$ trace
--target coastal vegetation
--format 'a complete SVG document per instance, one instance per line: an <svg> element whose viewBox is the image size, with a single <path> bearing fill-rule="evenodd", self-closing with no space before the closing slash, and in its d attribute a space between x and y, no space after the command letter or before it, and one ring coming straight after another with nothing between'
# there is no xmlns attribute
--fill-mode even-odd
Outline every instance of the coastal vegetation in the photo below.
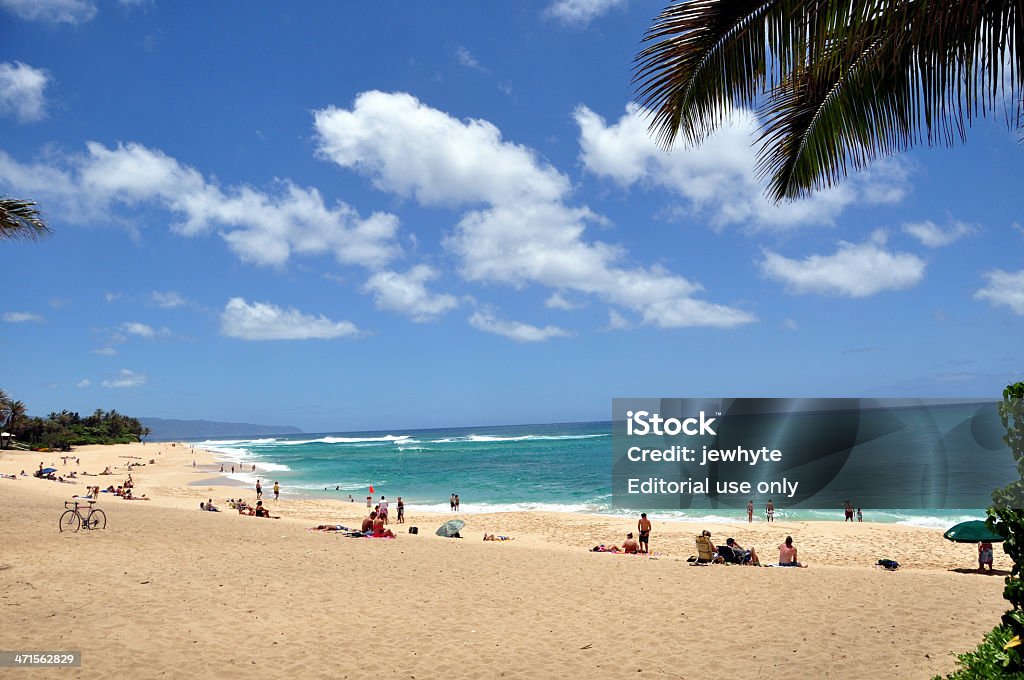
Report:
<svg viewBox="0 0 1024 680"><path fill-rule="evenodd" d="M45 418L28 416L24 402L13 399L0 388L0 425L5 433L12 434L15 441L30 448L67 451L74 445L131 443L141 441L150 431L138 419L123 415L114 410L106 411L97 408L90 416L82 417L77 413L63 410L59 413L53 411ZM0 439L0 446L7 447L13 444L7 436Z"/></svg>

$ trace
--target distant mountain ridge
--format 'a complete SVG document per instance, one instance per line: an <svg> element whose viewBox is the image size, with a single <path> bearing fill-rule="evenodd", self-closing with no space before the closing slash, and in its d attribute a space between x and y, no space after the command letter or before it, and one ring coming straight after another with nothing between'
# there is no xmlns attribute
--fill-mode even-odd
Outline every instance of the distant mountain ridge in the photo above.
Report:
<svg viewBox="0 0 1024 680"><path fill-rule="evenodd" d="M302 430L293 426L279 425L265 425L197 420L187 420L165 419L153 417L139 417L142 424L150 429L151 433L147 439L157 441L200 438L288 434L302 434Z"/></svg>

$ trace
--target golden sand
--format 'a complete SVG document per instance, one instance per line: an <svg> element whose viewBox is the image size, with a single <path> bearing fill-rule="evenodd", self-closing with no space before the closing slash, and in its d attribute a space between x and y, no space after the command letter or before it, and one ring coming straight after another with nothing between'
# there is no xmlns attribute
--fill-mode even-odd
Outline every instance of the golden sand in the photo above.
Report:
<svg viewBox="0 0 1024 680"><path fill-rule="evenodd" d="M210 497L224 510L229 496L255 501L254 489L225 485L211 456L183 445L149 444L75 449L81 464L65 466L57 453L0 452L0 473L32 472L42 462L64 472L113 470L115 475L81 477L72 485L26 477L0 480L0 650L77 650L84 654L80 669L0 670L0 677L463 678L684 678L734 676L746 678L928 678L954 669L952 653L972 649L1004 610L1002 578L974 573L975 547L946 542L939 531L887 524L826 522L703 524L655 521L650 543L656 558L591 553L597 543L621 543L636 519L560 513L443 514L410 516L395 540L352 539L306 529L320 523L359 525L365 504L300 498L284 491L278 503L265 483L264 501L280 520L199 511L198 504ZM808 569L690 566L695 534L704 529L757 549L765 562L777 559L777 544L791 534ZM152 497L149 502L100 497L109 520L106 531L57 532L63 500L91 485L118 484L126 478L129 461L148 463L132 470L136 493ZM435 537L433 530L453 516L467 521L462 541ZM879 557L897 559L904 567L892 573L873 566ZM483 542L484 532L515 536L515 542ZM1011 564L997 547L996 570L1005 572ZM419 526L420 535L407 535L407 526Z"/></svg>

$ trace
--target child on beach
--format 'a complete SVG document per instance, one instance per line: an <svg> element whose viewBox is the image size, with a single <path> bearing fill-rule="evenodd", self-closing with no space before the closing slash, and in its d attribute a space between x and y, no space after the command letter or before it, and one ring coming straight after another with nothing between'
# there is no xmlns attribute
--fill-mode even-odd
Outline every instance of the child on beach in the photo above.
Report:
<svg viewBox="0 0 1024 680"><path fill-rule="evenodd" d="M993 547L991 542L985 541L980 543L978 549L979 555L978 559L979 563L979 571L984 571L984 567L987 563L990 574L993 570Z"/></svg>

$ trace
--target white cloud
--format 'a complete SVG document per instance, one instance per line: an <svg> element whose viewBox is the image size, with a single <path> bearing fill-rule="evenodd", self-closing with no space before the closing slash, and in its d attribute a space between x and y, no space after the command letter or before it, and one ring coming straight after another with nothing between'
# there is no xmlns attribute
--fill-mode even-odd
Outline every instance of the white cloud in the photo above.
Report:
<svg viewBox="0 0 1024 680"><path fill-rule="evenodd" d="M129 388L143 386L147 381L147 375L135 372L128 369L121 369L116 379L102 381L102 386L110 388Z"/></svg>
<svg viewBox="0 0 1024 680"><path fill-rule="evenodd" d="M1024 270L1013 272L1007 272L1000 269L996 269L984 273L984 277L988 280L988 284L976 292L974 298L981 300L987 300L994 306L1006 306L1015 314L1024 316Z"/></svg>
<svg viewBox="0 0 1024 680"><path fill-rule="evenodd" d="M568 337L572 335L570 332L555 326L548 325L542 328L521 322L498 319L491 311L475 311L468 321L476 329L506 337L518 342L540 342L556 337Z"/></svg>
<svg viewBox="0 0 1024 680"><path fill-rule="evenodd" d="M904 232L916 238L925 246L931 248L937 248L949 245L963 237L973 233L977 230L977 226L959 221L953 221L947 229L943 229L931 221L926 221L918 223L907 223L902 226Z"/></svg>
<svg viewBox="0 0 1024 680"><path fill-rule="evenodd" d="M876 163L868 170L852 175L846 182L801 200L774 204L764 196L764 184L755 176L756 154L754 143L759 126L755 114L745 110L734 110L731 120L697 147L689 147L679 144L670 152L662 151L648 131L648 120L638 106L631 103L617 123L608 125L603 118L585 106L578 107L573 115L580 129L581 160L586 170L600 177L608 178L625 189L636 185L666 189L684 202L669 211L706 219L712 228L722 229L730 225L738 225L747 230L786 230L808 225L831 225L839 214L851 204L893 203L902 199L907 190L907 170L898 160L890 159Z"/></svg>
<svg viewBox="0 0 1024 680"><path fill-rule="evenodd" d="M76 383L76 387L81 389L82 388L86 388L90 386L91 385L91 381L87 379L82 379Z"/></svg>
<svg viewBox="0 0 1024 680"><path fill-rule="evenodd" d="M121 332L128 335L134 335L143 338L150 339L158 336L163 337L169 336L171 332L168 328L162 327L159 329L155 329L149 325L138 322L125 322L118 327Z"/></svg>
<svg viewBox="0 0 1024 680"><path fill-rule="evenodd" d="M884 247L884 238L876 234L873 239L862 244L840 242L836 253L829 255L811 255L801 260L791 259L766 250L759 266L766 277L785 283L788 290L794 293L814 293L858 298L870 296L884 291L909 289L920 282L924 275L926 262L913 254L887 251Z"/></svg>
<svg viewBox="0 0 1024 680"><path fill-rule="evenodd" d="M607 325L602 328L602 330L607 331L625 330L631 328L632 324L625 317L612 308L609 312L609 319Z"/></svg>
<svg viewBox="0 0 1024 680"><path fill-rule="evenodd" d="M692 299L702 286L658 267L625 267L626 252L621 247L584 239L586 223L604 221L588 209L565 204L572 187L569 179L536 156L532 149L502 140L500 131L488 121L471 119L464 122L423 104L409 94L371 91L359 95L352 110L330 108L315 112L315 124L320 137L319 152L326 158L367 175L378 189L412 198L422 204L464 210L454 232L445 241L445 247L461 258L460 272L466 280L510 285L519 288L535 284L555 289L595 295L612 304L624 306L640 313L645 323L662 326L731 326L755 320L748 312Z"/></svg>
<svg viewBox="0 0 1024 680"><path fill-rule="evenodd" d="M90 21L97 14L97 9L94 3L88 0L0 0L0 5L25 20L76 24Z"/></svg>
<svg viewBox="0 0 1024 680"><path fill-rule="evenodd" d="M42 316L34 313L26 312L7 312L9 313L4 313L2 317L5 322L11 323L40 322L44 320Z"/></svg>
<svg viewBox="0 0 1024 680"><path fill-rule="evenodd" d="M403 274L392 271L381 271L373 274L364 286L364 291L374 294L375 303L378 308L394 311L405 315L417 322L425 322L433 320L458 306L458 300L450 294L433 294L428 291L425 284L437 278L438 274L431 266L420 264Z"/></svg>
<svg viewBox="0 0 1024 680"><path fill-rule="evenodd" d="M188 300L175 291L168 291L164 292L158 291L153 291L150 295L150 301L157 306L162 308L169 309L181 307L187 304Z"/></svg>
<svg viewBox="0 0 1024 680"><path fill-rule="evenodd" d="M44 91L50 80L46 70L38 69L18 61L0 63L0 114L12 114L21 122L31 122L40 120L46 116Z"/></svg>
<svg viewBox="0 0 1024 680"><path fill-rule="evenodd" d="M580 27L585 26L598 17L615 8L627 6L628 0L555 0L546 9L544 14L565 24Z"/></svg>
<svg viewBox="0 0 1024 680"><path fill-rule="evenodd" d="M109 303L119 300L123 295L119 292L105 292L104 297L105 301Z"/></svg>
<svg viewBox="0 0 1024 680"><path fill-rule="evenodd" d="M472 53L465 46L459 46L456 50L456 57L459 63L463 66L486 73L487 69L483 67Z"/></svg>
<svg viewBox="0 0 1024 680"><path fill-rule="evenodd" d="M236 297L230 299L221 315L221 334L227 337L249 340L274 340L325 339L356 336L360 333L356 326L348 321L335 322L322 315L316 316L304 314L293 308L284 309L269 303L256 302L249 304L245 299Z"/></svg>
<svg viewBox="0 0 1024 680"><path fill-rule="evenodd" d="M796 332L799 327L797 323L794 319L786 317L783 322L783 328L786 330Z"/></svg>
<svg viewBox="0 0 1024 680"><path fill-rule="evenodd" d="M566 298L559 292L554 292L544 302L545 307L552 309L557 309L569 311L584 307L585 305L572 302Z"/></svg>
<svg viewBox="0 0 1024 680"><path fill-rule="evenodd" d="M119 353L115 348L111 347L106 347L93 350L93 353L103 356L115 356Z"/></svg>
<svg viewBox="0 0 1024 680"><path fill-rule="evenodd" d="M364 219L349 205L339 202L333 207L326 206L317 188L302 188L287 180L277 180L275 192L265 192L243 185L224 188L162 152L132 142L112 148L90 141L86 154L53 159L48 163L21 164L0 151L0 181L18 191L39 198L68 219L82 222L108 218L115 206L131 208L153 203L181 217L171 228L183 236L195 236L217 230L233 252L244 261L262 265L284 265L292 255L333 254L338 262L376 268L384 265L401 252L396 239L398 220L394 215L378 212Z"/></svg>

